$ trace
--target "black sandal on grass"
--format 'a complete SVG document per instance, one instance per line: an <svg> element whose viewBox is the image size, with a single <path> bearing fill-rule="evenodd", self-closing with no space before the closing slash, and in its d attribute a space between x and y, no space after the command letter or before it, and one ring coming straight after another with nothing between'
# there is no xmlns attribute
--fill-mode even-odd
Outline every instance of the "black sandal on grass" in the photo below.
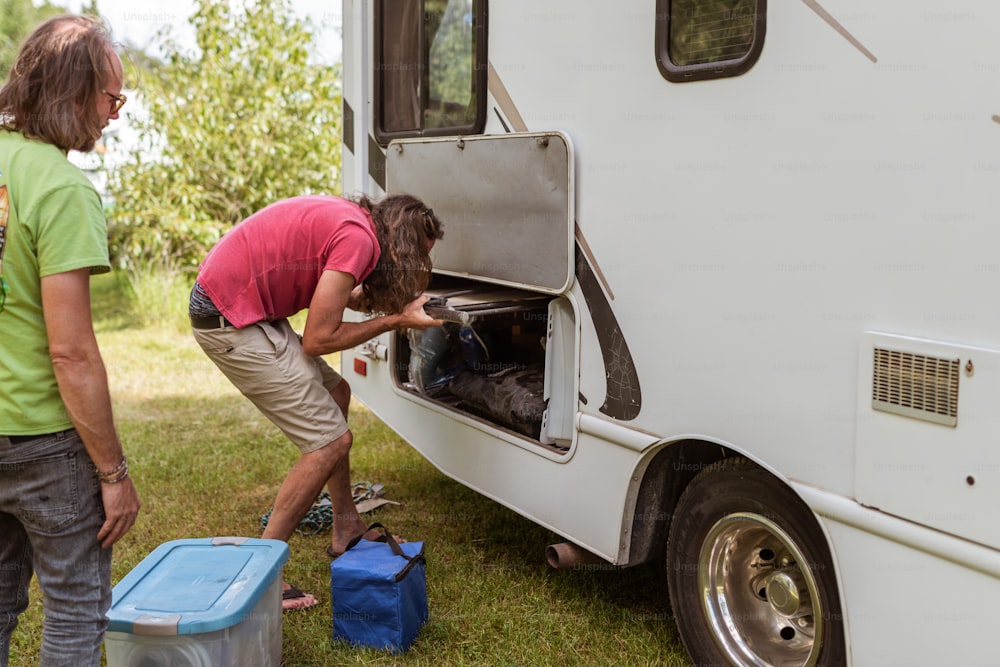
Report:
<svg viewBox="0 0 1000 667"><path fill-rule="evenodd" d="M282 611L303 610L308 609L319 604L318 599L311 595L306 593L294 586L286 584L289 587L282 590Z"/></svg>

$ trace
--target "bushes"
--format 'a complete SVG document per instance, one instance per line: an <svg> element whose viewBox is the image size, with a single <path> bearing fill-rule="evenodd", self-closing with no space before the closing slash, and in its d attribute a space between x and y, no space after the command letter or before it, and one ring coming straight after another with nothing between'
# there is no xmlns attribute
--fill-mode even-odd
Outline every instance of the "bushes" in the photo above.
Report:
<svg viewBox="0 0 1000 667"><path fill-rule="evenodd" d="M310 24L293 16L288 1L250 0L234 9L227 0L200 0L191 22L196 32L197 53L187 53L165 32L160 35L164 61L149 66L138 94L139 103L124 108L138 137L122 165L110 173L109 190L113 203L108 210L112 259L119 267L133 268L151 264L193 269L215 241L236 222L277 199L308 193L339 194L341 95L339 66L322 65L310 60L314 39Z"/></svg>

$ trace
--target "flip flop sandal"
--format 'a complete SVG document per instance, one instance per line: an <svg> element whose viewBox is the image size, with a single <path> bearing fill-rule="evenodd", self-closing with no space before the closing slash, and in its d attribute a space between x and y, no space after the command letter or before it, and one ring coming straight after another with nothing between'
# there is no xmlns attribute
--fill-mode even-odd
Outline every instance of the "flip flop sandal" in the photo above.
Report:
<svg viewBox="0 0 1000 667"><path fill-rule="evenodd" d="M388 504L397 505L401 503L384 498L385 492L384 484L378 483L373 484L366 481L361 481L352 485L352 498L359 514L364 514Z"/></svg>
<svg viewBox="0 0 1000 667"><path fill-rule="evenodd" d="M353 501L357 504L362 501L382 496L385 492L383 484L379 483L373 484L367 481L362 481L352 484L351 488Z"/></svg>
<svg viewBox="0 0 1000 667"><path fill-rule="evenodd" d="M296 587L289 585L288 589L283 590L282 595L282 601L303 599L308 598L312 598L311 602L295 606L282 606L282 611L297 611L312 608L320 603L314 596L305 593Z"/></svg>

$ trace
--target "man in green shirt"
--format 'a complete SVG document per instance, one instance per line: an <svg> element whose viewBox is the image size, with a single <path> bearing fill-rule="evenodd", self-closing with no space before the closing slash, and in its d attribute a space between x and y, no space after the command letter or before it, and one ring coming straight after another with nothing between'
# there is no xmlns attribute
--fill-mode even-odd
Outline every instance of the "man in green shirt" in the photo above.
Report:
<svg viewBox="0 0 1000 667"><path fill-rule="evenodd" d="M35 573L46 599L41 665L99 666L111 595L111 546L132 527L140 506L113 419L107 376L93 330L89 294L89 275L109 271L105 222L100 199L92 184L66 157L68 150L90 151L124 102L122 67L105 26L93 17L61 16L46 21L24 41L7 82L0 91L0 471L0 631L0 666L8 665L10 637L28 603L28 583Z"/></svg>

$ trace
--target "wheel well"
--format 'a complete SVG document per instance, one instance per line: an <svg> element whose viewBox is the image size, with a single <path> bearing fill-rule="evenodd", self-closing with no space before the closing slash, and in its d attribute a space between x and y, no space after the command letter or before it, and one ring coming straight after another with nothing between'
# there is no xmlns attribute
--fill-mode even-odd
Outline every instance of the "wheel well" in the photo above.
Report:
<svg viewBox="0 0 1000 667"><path fill-rule="evenodd" d="M633 511L628 565L637 565L665 555L667 536L674 509L681 494L690 481L703 469L714 462L739 454L717 444L696 440L684 440L663 446L652 458L642 473L642 478Z"/></svg>

